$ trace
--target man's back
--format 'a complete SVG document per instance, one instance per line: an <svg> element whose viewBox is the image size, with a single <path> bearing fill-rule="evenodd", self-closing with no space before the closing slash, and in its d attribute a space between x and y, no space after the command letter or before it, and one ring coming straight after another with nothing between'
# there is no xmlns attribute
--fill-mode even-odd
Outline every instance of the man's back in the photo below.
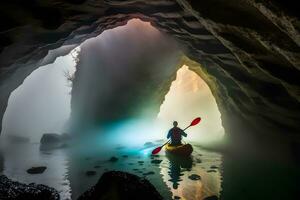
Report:
<svg viewBox="0 0 300 200"><path fill-rule="evenodd" d="M167 138L171 138L171 144L174 145L179 145L181 144L182 136L185 136L186 138L187 135L183 130L177 127L173 127L173 128L169 130L167 137Z"/></svg>

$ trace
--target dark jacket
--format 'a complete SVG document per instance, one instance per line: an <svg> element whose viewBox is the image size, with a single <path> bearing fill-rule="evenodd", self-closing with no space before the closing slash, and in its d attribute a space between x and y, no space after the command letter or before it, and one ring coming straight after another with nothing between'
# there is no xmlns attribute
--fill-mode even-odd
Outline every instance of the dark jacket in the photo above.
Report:
<svg viewBox="0 0 300 200"><path fill-rule="evenodd" d="M171 144L174 145L179 145L181 144L182 136L186 137L187 135L183 130L177 127L173 127L173 128L169 130L167 137L167 138L171 138Z"/></svg>

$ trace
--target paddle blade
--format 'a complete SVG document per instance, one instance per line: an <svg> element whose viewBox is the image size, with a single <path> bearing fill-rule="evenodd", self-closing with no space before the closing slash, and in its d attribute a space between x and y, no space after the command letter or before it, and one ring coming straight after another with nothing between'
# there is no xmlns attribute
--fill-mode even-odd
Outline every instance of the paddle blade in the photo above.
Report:
<svg viewBox="0 0 300 200"><path fill-rule="evenodd" d="M201 120L201 118L199 117L197 118L196 118L191 122L190 126L193 126L198 124Z"/></svg>
<svg viewBox="0 0 300 200"><path fill-rule="evenodd" d="M152 152L153 156L154 155L160 152L162 148L163 147L159 147L155 148Z"/></svg>

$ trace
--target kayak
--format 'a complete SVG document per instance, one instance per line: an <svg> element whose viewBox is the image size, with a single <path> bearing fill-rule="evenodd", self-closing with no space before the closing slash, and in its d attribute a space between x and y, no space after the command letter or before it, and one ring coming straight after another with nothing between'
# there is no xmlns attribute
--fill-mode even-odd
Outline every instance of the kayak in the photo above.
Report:
<svg viewBox="0 0 300 200"><path fill-rule="evenodd" d="M190 156L193 151L192 145L190 144L183 144L175 146L174 146L170 144L166 144L165 149L166 153L169 153L174 155L183 156Z"/></svg>

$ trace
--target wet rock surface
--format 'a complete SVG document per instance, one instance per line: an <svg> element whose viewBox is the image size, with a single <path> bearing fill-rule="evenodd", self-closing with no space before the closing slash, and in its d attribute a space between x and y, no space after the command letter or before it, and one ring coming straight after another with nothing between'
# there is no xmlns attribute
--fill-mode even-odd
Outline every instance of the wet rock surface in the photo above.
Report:
<svg viewBox="0 0 300 200"><path fill-rule="evenodd" d="M154 159L156 160L152 160L151 163L154 164L159 164L163 161L162 160Z"/></svg>
<svg viewBox="0 0 300 200"><path fill-rule="evenodd" d="M3 200L55 200L59 200L60 198L59 193L54 189L50 187L44 185L31 183L32 184L25 184L10 180L5 175L1 175L0 178L0 199Z"/></svg>
<svg viewBox="0 0 300 200"><path fill-rule="evenodd" d="M32 167L26 171L28 172L26 173L33 174L40 174L44 172L44 171L48 168L44 166L40 166L38 167Z"/></svg>
<svg viewBox="0 0 300 200"><path fill-rule="evenodd" d="M196 174L193 174L188 177L188 178L192 180L201 180L201 177L200 176Z"/></svg>
<svg viewBox="0 0 300 200"><path fill-rule="evenodd" d="M81 195L77 200L88 200L111 199L122 199L127 200L131 199L136 200L140 199L151 200L162 200L162 198L153 185L147 180L139 177L135 175L124 172L116 171L110 171L103 174L97 183L97 184Z"/></svg>
<svg viewBox="0 0 300 200"><path fill-rule="evenodd" d="M117 157L113 156L108 160L111 162L117 162L119 159Z"/></svg>

